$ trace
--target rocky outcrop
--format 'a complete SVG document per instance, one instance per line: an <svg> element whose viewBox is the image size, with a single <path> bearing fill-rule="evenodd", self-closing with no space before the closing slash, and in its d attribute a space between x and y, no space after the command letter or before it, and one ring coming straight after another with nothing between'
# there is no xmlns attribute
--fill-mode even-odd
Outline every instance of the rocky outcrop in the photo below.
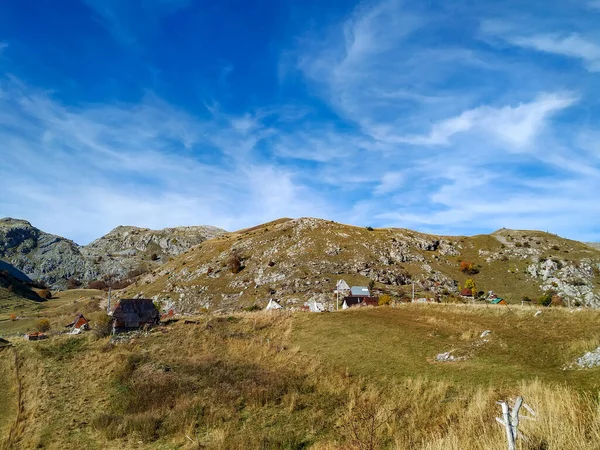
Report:
<svg viewBox="0 0 600 450"><path fill-rule="evenodd" d="M238 309L254 305L266 305L271 297L287 308L297 308L314 298L329 308L338 300L334 292L337 279L343 278L351 285L374 284L374 294L388 293L395 299L409 298L414 283L416 297L461 301L457 288L468 278L474 278L478 290L494 292L511 302L519 303L526 294L534 299L542 296L550 285L565 298L577 298L582 305L597 306L599 274L600 253L581 243L566 240L547 233L501 230L492 236L456 237L433 236L403 229L383 229L361 228L313 218L303 218L271 222L209 241L143 277L125 294L150 297L168 303L183 312L192 312L201 309ZM227 262L233 253L240 256L243 268L240 272L231 272ZM479 273L467 274L460 271L461 261L473 261ZM563 254L561 269L544 254Z"/></svg>
<svg viewBox="0 0 600 450"><path fill-rule="evenodd" d="M175 256L204 241L225 232L215 227L207 226L168 228L160 230L121 226L99 239L86 246L80 246L70 240L41 231L24 220L6 218L0 220L0 258L9 263L32 279L40 280L56 289L65 288L67 279L73 278L85 284L92 281L108 277L123 278L133 271L141 272L165 262L169 257Z"/></svg>
<svg viewBox="0 0 600 450"><path fill-rule="evenodd" d="M600 273L600 263L586 259L575 262L549 258L532 264L528 266L527 270L532 276L541 281L541 286L544 291L552 291L567 301L571 301L577 305L596 307L600 307L600 294L596 290L596 282L597 274Z"/></svg>

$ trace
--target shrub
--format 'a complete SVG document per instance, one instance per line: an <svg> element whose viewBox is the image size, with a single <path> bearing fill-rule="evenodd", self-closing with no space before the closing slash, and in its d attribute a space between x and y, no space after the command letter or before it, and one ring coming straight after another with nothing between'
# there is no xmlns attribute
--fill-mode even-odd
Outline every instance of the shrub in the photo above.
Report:
<svg viewBox="0 0 600 450"><path fill-rule="evenodd" d="M469 261L462 261L460 264L460 271L467 274L473 275L479 273L479 269L475 266L473 262Z"/></svg>
<svg viewBox="0 0 600 450"><path fill-rule="evenodd" d="M96 322L93 329L94 333L97 337L102 338L110 335L112 331L112 319L110 316L103 314Z"/></svg>
<svg viewBox="0 0 600 450"><path fill-rule="evenodd" d="M476 286L475 285L475 281L474 283L473 279L467 279L465 282L464 287L468 289L474 290Z"/></svg>
<svg viewBox="0 0 600 450"><path fill-rule="evenodd" d="M554 307L560 307L564 306L564 302L562 297L560 295L556 294L552 296L552 298L551 305Z"/></svg>
<svg viewBox="0 0 600 450"><path fill-rule="evenodd" d="M391 296L387 294L384 294L379 297L378 305L379 304L380 306L389 305L390 305L392 301L392 297Z"/></svg>
<svg viewBox="0 0 600 450"><path fill-rule="evenodd" d="M67 289L71 290L72 289L76 289L81 286L81 282L78 280L72 277L67 280L66 285Z"/></svg>
<svg viewBox="0 0 600 450"><path fill-rule="evenodd" d="M129 279L125 279L121 280L110 283L110 288L116 290L123 289L127 287L133 283L133 280Z"/></svg>
<svg viewBox="0 0 600 450"><path fill-rule="evenodd" d="M16 321L17 319L17 318L16 314L12 313L11 315L10 313L10 320L12 321Z"/></svg>
<svg viewBox="0 0 600 450"><path fill-rule="evenodd" d="M36 329L41 332L45 332L49 330L51 328L49 320L45 318L38 320L35 325Z"/></svg>
<svg viewBox="0 0 600 450"><path fill-rule="evenodd" d="M374 231L373 227L369 226L365 228L369 231Z"/></svg>
<svg viewBox="0 0 600 450"><path fill-rule="evenodd" d="M45 299L50 299L52 298L52 294L50 290L48 289L43 289L39 292L39 296Z"/></svg>
<svg viewBox="0 0 600 450"><path fill-rule="evenodd" d="M551 303L553 298L554 292L550 291L549 291L544 294L538 298L538 304L542 305L543 306L549 306Z"/></svg>
<svg viewBox="0 0 600 450"><path fill-rule="evenodd" d="M103 290L107 289L108 287L105 281L99 280L91 282L90 282L87 287L88 289L92 289Z"/></svg>
<svg viewBox="0 0 600 450"><path fill-rule="evenodd" d="M242 259L238 252L237 251L233 251L230 256L228 260L227 265L230 271L234 274L236 274L240 272L243 268L242 263Z"/></svg>
<svg viewBox="0 0 600 450"><path fill-rule="evenodd" d="M157 254L158 253L152 253L150 257L151 260L154 261L158 260L159 258Z"/></svg>

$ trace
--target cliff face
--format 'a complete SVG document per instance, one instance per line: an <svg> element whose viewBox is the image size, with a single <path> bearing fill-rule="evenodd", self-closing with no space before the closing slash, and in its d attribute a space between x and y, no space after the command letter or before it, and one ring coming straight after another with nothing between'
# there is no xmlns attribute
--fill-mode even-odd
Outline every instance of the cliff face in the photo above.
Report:
<svg viewBox="0 0 600 450"><path fill-rule="evenodd" d="M115 278L122 278L132 271L143 271L161 264L169 257L174 256L201 242L225 232L215 227L183 227L155 230L132 227L118 227L103 237L86 246L80 246L70 240L41 231L24 220L7 218L0 220L0 258L11 264L31 278L43 281L54 288L65 288L67 279L74 278L85 283L111 276Z"/></svg>
<svg viewBox="0 0 600 450"><path fill-rule="evenodd" d="M333 292L337 280L342 278L352 285L374 284L376 292L401 297L410 295L414 283L417 296L446 298L457 294L468 278L474 280L477 291L492 291L511 302L520 303L524 296L534 299L551 290L564 299L590 306L600 306L600 252L584 244L546 233L531 231L501 230L493 234L468 237L433 236L403 229L366 229L312 218L281 220L215 238L180 255L172 261L146 275L127 291L126 295L148 296L185 311L193 311L201 308L234 309L257 304L264 307L271 297L290 307L299 307L306 301L312 299L331 305L336 301ZM462 262L471 264L473 270L461 270ZM232 266L232 259L237 259L240 270Z"/></svg>

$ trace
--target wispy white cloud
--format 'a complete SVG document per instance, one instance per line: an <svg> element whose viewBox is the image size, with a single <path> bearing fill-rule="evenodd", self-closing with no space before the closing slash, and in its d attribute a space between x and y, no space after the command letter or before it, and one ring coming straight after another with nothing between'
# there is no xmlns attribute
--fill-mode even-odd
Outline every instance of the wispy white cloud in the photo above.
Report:
<svg viewBox="0 0 600 450"><path fill-rule="evenodd" d="M584 36L578 32L533 32L529 30L522 30L523 26L507 22L495 20L482 21L481 30L485 36L491 36L502 39L513 45L555 55L581 60L587 69L592 72L600 72L600 41L590 36Z"/></svg>
<svg viewBox="0 0 600 450"><path fill-rule="evenodd" d="M523 62L481 46L478 28L462 42L453 41L438 16L417 13L407 3L385 1L364 3L346 20L322 35L304 39L298 59L298 68L318 94L330 104L342 119L357 125L360 133L356 136L346 133L325 134L316 129L305 138L309 149L327 148L323 151L307 152L312 159L330 163L316 173L323 181L345 186L349 195L367 191L369 195L357 195L345 216L355 223L378 223L391 226L407 226L437 232L464 232L465 228L487 231L504 226L546 228L553 222L555 231L569 233L574 216L584 214L586 202L592 202L592 193L578 194L577 183L597 185L598 161L585 156L589 150L589 139L583 147L573 146L572 138L584 124L573 125L573 113L589 100L580 91L580 85L550 76L530 58ZM594 63L595 48L571 37L562 41L534 44L553 52L572 53L589 64ZM495 37L516 35L508 22L483 22L482 31ZM339 148L350 148L347 158L338 158ZM350 137L355 145L336 140ZM439 35L451 38L432 40L431 35ZM580 233L590 225L577 227ZM444 17L444 24L454 19Z"/></svg>
<svg viewBox="0 0 600 450"><path fill-rule="evenodd" d="M567 35L551 34L509 38L509 41L517 45L534 49L539 51L561 55L574 58L581 59L589 70L593 72L600 72L600 45L597 43L584 38L576 33Z"/></svg>
<svg viewBox="0 0 600 450"><path fill-rule="evenodd" d="M433 145L448 144L451 137L459 133L476 132L498 139L514 147L520 148L530 145L545 124L547 119L553 114L572 105L577 99L572 94L566 93L541 94L533 101L529 103L522 103L516 106L506 106L498 108L483 106L463 112L458 116L446 119L432 126L431 132L424 136L399 137L393 140L419 145Z"/></svg>
<svg viewBox="0 0 600 450"><path fill-rule="evenodd" d="M254 150L249 142L259 142L261 138L255 135L260 127L240 126L234 117L222 117L201 121L150 95L142 103L97 106L67 107L45 94L20 83L7 83L0 101L0 137L6 146L0 173L5 190L0 202L2 214L26 218L42 228L62 233L81 242L86 242L121 224L160 227L204 223L235 229L284 216L321 215L326 211L325 203L313 190L298 183L292 170L247 154ZM254 123L249 115L238 120Z"/></svg>

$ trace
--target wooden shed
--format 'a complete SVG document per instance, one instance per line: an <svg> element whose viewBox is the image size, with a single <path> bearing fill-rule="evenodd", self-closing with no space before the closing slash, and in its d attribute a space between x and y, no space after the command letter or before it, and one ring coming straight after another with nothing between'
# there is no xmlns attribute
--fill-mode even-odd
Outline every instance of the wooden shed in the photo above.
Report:
<svg viewBox="0 0 600 450"><path fill-rule="evenodd" d="M29 333L25 335L26 339L30 341L41 340L46 339L49 337L47 335L42 332L32 332L34 333Z"/></svg>
<svg viewBox="0 0 600 450"><path fill-rule="evenodd" d="M160 313L151 299L121 299L112 314L113 322L113 332L127 331L145 327L151 327L159 324L160 320Z"/></svg>
<svg viewBox="0 0 600 450"><path fill-rule="evenodd" d="M77 314L74 321L64 327L69 328L70 328L72 333L76 333L82 330L89 330L90 326L88 321L84 316L83 314Z"/></svg>

